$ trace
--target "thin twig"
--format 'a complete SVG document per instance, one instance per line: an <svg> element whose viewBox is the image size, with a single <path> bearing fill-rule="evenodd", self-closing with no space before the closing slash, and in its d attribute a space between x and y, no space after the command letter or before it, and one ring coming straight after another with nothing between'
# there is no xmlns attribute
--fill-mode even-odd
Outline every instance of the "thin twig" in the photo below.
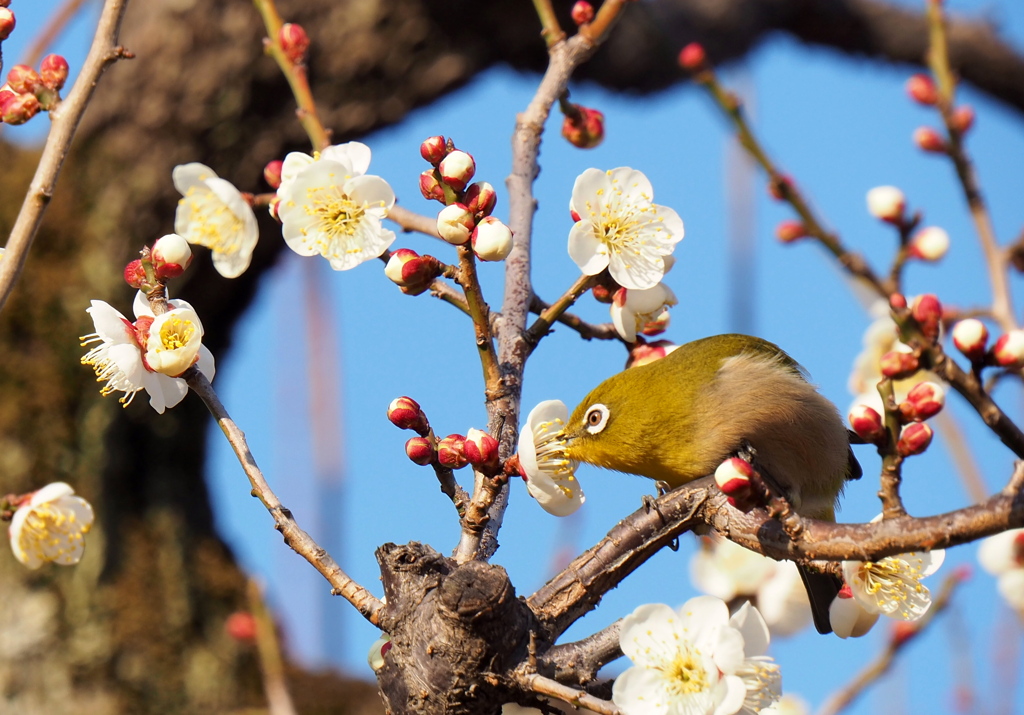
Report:
<svg viewBox="0 0 1024 715"><path fill-rule="evenodd" d="M549 48L561 41L565 38L565 34L560 25L556 16L551 0L533 0L534 7L542 26L542 30L541 34Z"/></svg>
<svg viewBox="0 0 1024 715"><path fill-rule="evenodd" d="M268 34L265 43L265 51L274 59L289 84L298 106L296 113L300 123L306 132L314 149L319 151L330 145L330 134L324 127L319 117L309 83L305 64L293 62L285 53L280 43L280 30L283 23L273 0L252 0L261 16Z"/></svg>
<svg viewBox="0 0 1024 715"><path fill-rule="evenodd" d="M6 251L0 265L0 310L2 310L24 265L27 255L53 193L63 164L82 116L105 69L118 59L132 57L129 53L117 44L120 25L128 0L106 0L98 22L93 41L80 73L67 97L50 112L51 127L36 170L6 245Z"/></svg>
<svg viewBox="0 0 1024 715"><path fill-rule="evenodd" d="M893 379L885 378L878 384L878 390L884 406L884 421L887 437L884 443L880 445L878 450L882 460L882 470L880 478L880 490L878 494L883 506L883 517L887 519L907 515L900 494L902 457L897 450L897 444L900 436L901 426L894 397Z"/></svg>
<svg viewBox="0 0 1024 715"><path fill-rule="evenodd" d="M244 434L230 417L206 377L197 368L191 367L183 376L190 388L202 399L224 433L251 484L252 494L262 502L275 521L275 528L282 533L286 543L319 571L332 586L332 594L344 597L373 625L378 625L384 605L368 591L348 576L327 552L321 547L298 525L290 511L283 506L265 479L248 447Z"/></svg>
<svg viewBox="0 0 1024 715"><path fill-rule="evenodd" d="M954 109L956 82L949 60L944 13L941 2L929 2L927 11L930 33L930 45L928 55L928 63L936 79L938 94L937 105L948 133L947 152L953 163L981 244L993 292L992 316L1003 330L1008 331L1017 327L1007 272L1008 255L998 246L989 212L981 192L974 169L964 147L964 132L954 119Z"/></svg>
<svg viewBox="0 0 1024 715"><path fill-rule="evenodd" d="M387 218L397 224L406 232L417 232L441 240L437 230L437 224L436 220L424 215L418 214L399 205L394 205L389 212Z"/></svg>
<svg viewBox="0 0 1024 715"><path fill-rule="evenodd" d="M468 245L458 246L459 264L458 282L462 286L474 325L476 343L483 373L487 401L495 400L502 396L501 375L491 327L490 308L483 296L476 269L476 259L472 248Z"/></svg>
<svg viewBox="0 0 1024 715"><path fill-rule="evenodd" d="M558 682L535 673L520 675L517 679L523 687L539 694L555 698L576 707L582 707L602 715L623 715L621 711L610 701L600 699L585 692L562 684Z"/></svg>
<svg viewBox="0 0 1024 715"><path fill-rule="evenodd" d="M955 588L963 581L957 573L946 577L940 592L925 615L918 621L903 624L913 628L899 637L894 635L889 638L883 651L874 662L870 664L854 677L851 682L829 698L817 715L836 715L850 706L871 686L890 671L897 656L933 622L936 616L948 607Z"/></svg>
<svg viewBox="0 0 1024 715"><path fill-rule="evenodd" d="M548 333L553 323L587 291L597 282L597 276L581 275L573 285L556 301L547 308L542 310L538 318L527 331L526 338L534 347Z"/></svg>
<svg viewBox="0 0 1024 715"><path fill-rule="evenodd" d="M576 315L565 311L557 317L557 322L564 324L578 333L585 340L597 339L602 340L622 340L612 323L592 324L585 321ZM548 308L549 304L538 296L534 295L530 305L530 312L539 315Z"/></svg>
<svg viewBox="0 0 1024 715"><path fill-rule="evenodd" d="M261 588L255 580L249 579L247 586L247 594L250 611L256 623L256 643L265 694L267 698L268 715L297 715L287 684L284 669L284 660L273 617L266 605Z"/></svg>

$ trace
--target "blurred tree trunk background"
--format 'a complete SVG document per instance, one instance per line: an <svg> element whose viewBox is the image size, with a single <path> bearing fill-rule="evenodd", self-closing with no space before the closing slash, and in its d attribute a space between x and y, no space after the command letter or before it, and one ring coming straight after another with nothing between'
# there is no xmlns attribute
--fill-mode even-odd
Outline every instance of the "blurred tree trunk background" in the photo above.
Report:
<svg viewBox="0 0 1024 715"><path fill-rule="evenodd" d="M0 624L0 712L27 715L257 712L266 707L254 652L225 635L224 621L231 612L246 608L244 575L215 531L203 473L208 420L202 403L191 396L161 417L148 408L144 392L128 410L100 396L74 337L93 332L85 310L90 299L105 299L123 310L132 298L120 270L143 245L172 230L176 200L169 173L175 164L200 160L243 189L259 189L265 162L309 146L294 116L294 103L274 63L262 55L259 18L248 0L136 0L128 9L121 41L137 58L116 64L101 81L20 282L0 319L0 490L19 493L62 479L95 505L98 518L81 565L28 572L11 557L0 558L5 609ZM312 37L311 78L324 121L339 143L401 120L412 108L432 102L497 62L532 71L542 70L546 55L531 4L523 0L281 0L282 17L302 24ZM920 15L866 0L660 0L634 4L582 76L616 89L650 93L684 79L674 64L677 51L689 41L702 40L715 60L737 59L774 31L887 61L921 62L926 35ZM176 290L202 312L207 344L224 366L229 357L232 327L251 300L263 273L283 248L278 227L262 218L261 240L248 273L232 282L218 276L207 260L197 260ZM1024 64L983 25L964 25L953 33L953 55L965 77L1013 107L1024 108ZM351 713L382 709L373 685L292 669L293 691L300 713ZM38 154L0 143L1 230L8 234ZM567 28L570 0L555 2Z"/></svg>

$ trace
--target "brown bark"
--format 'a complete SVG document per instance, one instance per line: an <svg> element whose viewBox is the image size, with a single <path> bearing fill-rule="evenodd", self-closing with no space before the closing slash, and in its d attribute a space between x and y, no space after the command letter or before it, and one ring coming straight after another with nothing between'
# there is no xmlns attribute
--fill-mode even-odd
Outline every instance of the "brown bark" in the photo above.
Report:
<svg viewBox="0 0 1024 715"><path fill-rule="evenodd" d="M263 703L253 652L224 635L225 616L245 605L244 578L215 532L203 475L207 419L194 395L160 417L147 408L144 394L126 410L99 395L72 336L92 332L85 311L90 299L106 299L127 314L131 295L120 279L120 269L144 243L172 230L175 200L169 171L177 163L200 160L245 190L259 190L262 165L306 144L278 70L258 51L261 33L254 10L243 0L136 0L128 9L122 40L138 59L114 66L103 80L22 277L0 319L0 395L0 486L3 492L23 491L65 479L95 504L99 518L80 566L29 573L8 557L0 560L6 615L0 628L0 701L5 712L119 714L222 712ZM325 121L340 142L394 122L498 62L539 71L546 58L529 5L516 0L486 2L414 0L282 1L282 14L305 25L314 39L311 75ZM654 91L681 80L674 55L686 41L702 40L714 59L738 58L774 31L886 61L919 62L925 35L920 16L865 0L702 0L664 0L631 6L611 39L581 75L617 89ZM266 221L251 269L234 282L220 278L201 255L176 291L199 308L207 331L207 344L222 361L229 355L231 330L282 246L276 227ZM964 77L1014 107L1024 108L1022 61L982 26L964 26L952 33L953 53ZM472 564L460 568L484 569L495 600L519 626L493 642L478 622L465 636L482 644L480 655L509 662L522 656L529 617L497 570ZM294 696L301 712L340 712L364 708L368 691L327 676L302 675ZM20 198L31 174L33 154L0 146L0 195ZM465 611L464 592L443 590L435 596L449 612ZM509 691L502 682L481 693L475 705L489 710ZM12 201L3 202L0 228L10 229ZM431 684L436 693L460 681L455 671L450 682ZM387 561L408 546L381 551ZM387 693L388 702L401 703L402 693ZM572 2L556 3L564 18ZM436 568L452 568L437 556Z"/></svg>

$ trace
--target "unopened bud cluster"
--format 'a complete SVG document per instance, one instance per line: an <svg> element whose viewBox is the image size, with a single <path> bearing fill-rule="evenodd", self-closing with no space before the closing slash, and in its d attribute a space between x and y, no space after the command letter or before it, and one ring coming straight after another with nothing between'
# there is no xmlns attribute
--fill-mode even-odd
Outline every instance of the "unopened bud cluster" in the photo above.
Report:
<svg viewBox="0 0 1024 715"><path fill-rule="evenodd" d="M561 131L564 138L576 147L586 149L593 148L601 144L605 136L604 119L603 113L595 109L576 104L572 104L563 108L564 117Z"/></svg>
<svg viewBox="0 0 1024 715"><path fill-rule="evenodd" d="M497 440L486 432L471 428L466 435L452 434L435 442L427 417L417 402L411 398L403 396L392 401L387 410L388 419L398 428L415 431L419 436L409 439L405 446L406 455L415 463L424 466L436 463L450 469L460 469L470 464L486 474L492 475L500 471L500 464Z"/></svg>
<svg viewBox="0 0 1024 715"><path fill-rule="evenodd" d="M38 71L27 65L16 65L8 72L7 81L0 89L0 118L3 122L15 125L25 123L40 111L48 111L54 109L60 100L59 91L67 80L69 69L67 61L60 55L51 54L43 58ZM3 12L10 13L6 8L0 8L0 36L3 32L4 20ZM13 15L10 16L11 28L13 28Z"/></svg>
<svg viewBox="0 0 1024 715"><path fill-rule="evenodd" d="M421 156L435 167L421 173L419 181L422 195L429 200L435 200L446 205L438 214L436 226L438 235L449 244L460 246L469 243L478 259L485 261L501 261L508 256L513 246L513 233L504 223L491 215L497 203L497 196L493 186L485 180L471 183L476 171L475 159L468 153L454 148L453 143L442 136L434 136L422 141L420 149Z"/></svg>
<svg viewBox="0 0 1024 715"><path fill-rule="evenodd" d="M124 280L133 288L147 291L153 288L152 281L161 282L180 276L192 262L193 254L187 241L178 234L168 234L156 240L152 247L143 250L141 258L129 262L124 269Z"/></svg>

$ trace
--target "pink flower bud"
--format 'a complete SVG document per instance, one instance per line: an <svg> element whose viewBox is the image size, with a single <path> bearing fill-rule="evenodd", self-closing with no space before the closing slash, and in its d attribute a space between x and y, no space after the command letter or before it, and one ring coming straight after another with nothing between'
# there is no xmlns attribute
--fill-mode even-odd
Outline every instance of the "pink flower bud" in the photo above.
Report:
<svg viewBox="0 0 1024 715"><path fill-rule="evenodd" d="M182 237L176 234L168 234L157 240L153 245L151 255L154 268L159 278L166 279L180 276L192 261L192 253L188 242Z"/></svg>
<svg viewBox="0 0 1024 715"><path fill-rule="evenodd" d="M907 308L907 301L905 296L899 293L892 293L889 297L889 301L890 307L897 310L901 310Z"/></svg>
<svg viewBox="0 0 1024 715"><path fill-rule="evenodd" d="M403 396L392 401L388 407L387 416L390 422L401 429L414 431L424 437L429 431L429 426L426 416L416 401L411 398Z"/></svg>
<svg viewBox="0 0 1024 715"><path fill-rule="evenodd" d="M60 90L64 85L67 79L69 72L69 66L67 61L63 56L55 54L51 54L44 57L40 65L40 69L39 73L42 84L52 90Z"/></svg>
<svg viewBox="0 0 1024 715"><path fill-rule="evenodd" d="M263 171L263 175L265 180L270 187L275 190L279 188L282 180L282 175L283 161L279 160L274 160L267 163Z"/></svg>
<svg viewBox="0 0 1024 715"><path fill-rule="evenodd" d="M905 457L922 453L926 450L933 438L933 432L930 426L923 422L913 422L903 428L900 438L897 444L897 450L899 454Z"/></svg>
<svg viewBox="0 0 1024 715"><path fill-rule="evenodd" d="M404 291L419 294L428 288L430 283L441 273L440 263L434 258L430 256L421 256L412 250L402 248L392 253L385 267L385 275L398 285L404 288L422 288L422 290L414 291Z"/></svg>
<svg viewBox="0 0 1024 715"><path fill-rule="evenodd" d="M423 466L430 465L434 459L435 451L432 442L429 438L420 436L411 438L406 442L405 449L408 458L416 464Z"/></svg>
<svg viewBox="0 0 1024 715"><path fill-rule="evenodd" d="M643 325L639 332L643 335L650 337L660 335L666 331L670 324L670 312L666 307L653 320L649 321Z"/></svg>
<svg viewBox="0 0 1024 715"><path fill-rule="evenodd" d="M434 166L437 166L444 158L447 153L447 147L445 137L438 135L427 138L420 144L420 153L422 158Z"/></svg>
<svg viewBox="0 0 1024 715"><path fill-rule="evenodd" d="M781 174L775 179L769 181L768 188L769 195L774 199L778 201L785 200L790 193L794 190L794 185L792 179L787 175Z"/></svg>
<svg viewBox="0 0 1024 715"><path fill-rule="evenodd" d="M512 232L504 223L492 216L485 216L473 230L471 239L474 252L479 259L485 261L497 261L504 260L510 253L514 244Z"/></svg>
<svg viewBox="0 0 1024 715"><path fill-rule="evenodd" d="M498 469L499 461L499 442L490 434L472 427L468 432L463 445L464 456L473 466L486 472L492 472Z"/></svg>
<svg viewBox="0 0 1024 715"><path fill-rule="evenodd" d="M967 357L973 361L980 361L984 356L989 335L988 330L984 323L978 319L968 318L957 322L954 326L952 332L952 338L955 346Z"/></svg>
<svg viewBox="0 0 1024 715"><path fill-rule="evenodd" d="M849 423L853 431L867 443L877 443L883 439L886 433L881 415L871 407L863 404L853 406L848 416Z"/></svg>
<svg viewBox="0 0 1024 715"><path fill-rule="evenodd" d="M912 257L923 261L932 262L940 260L948 251L950 243L948 233L940 227L931 226L922 229L913 235L908 244L908 254Z"/></svg>
<svg viewBox="0 0 1024 715"><path fill-rule="evenodd" d="M899 405L900 412L905 421L921 422L937 414L944 407L944 389L936 383L927 381L917 384L908 394L906 400Z"/></svg>
<svg viewBox="0 0 1024 715"><path fill-rule="evenodd" d="M32 94L16 94L12 96L6 95L0 100L0 109L2 121L8 124L15 125L23 124L36 115L41 110L41 105L38 99Z"/></svg>
<svg viewBox="0 0 1024 715"><path fill-rule="evenodd" d="M574 209L570 208L570 214L571 218L574 222L578 222L581 220L580 216Z"/></svg>
<svg viewBox="0 0 1024 715"><path fill-rule="evenodd" d="M306 32L302 26L294 23L286 23L281 26L278 37L282 50L287 58L294 64L300 64L304 61L310 44L310 40Z"/></svg>
<svg viewBox="0 0 1024 715"><path fill-rule="evenodd" d="M938 97L937 89L931 77L925 74L914 74L907 81L905 87L908 95L915 101L920 104L930 106L936 104Z"/></svg>
<svg viewBox="0 0 1024 715"><path fill-rule="evenodd" d="M257 632L257 623L255 618L250 612L244 611L238 611L229 615L225 622L225 631L229 637L236 641L243 642L252 642L256 640Z"/></svg>
<svg viewBox="0 0 1024 715"><path fill-rule="evenodd" d="M972 107L968 105L963 105L953 110L950 117L950 123L961 135L966 133L972 128L975 118L975 113Z"/></svg>
<svg viewBox="0 0 1024 715"><path fill-rule="evenodd" d="M126 265L124 272L124 278L128 285L136 289L142 289L147 283L146 273L142 265L141 259L135 259Z"/></svg>
<svg viewBox="0 0 1024 715"><path fill-rule="evenodd" d="M444 190L438 178L436 170L426 170L420 174L419 183L421 193L426 200L435 200L445 204L445 197Z"/></svg>
<svg viewBox="0 0 1024 715"><path fill-rule="evenodd" d="M597 147L603 140L605 135L604 124L604 114L597 110L579 105L574 105L579 113L575 115L565 115L561 131L563 137L573 145L579 148L587 149Z"/></svg>
<svg viewBox="0 0 1024 715"><path fill-rule="evenodd" d="M910 306L912 315L918 323L926 337L937 338L943 313L942 305L934 294L925 294L915 297Z"/></svg>
<svg viewBox="0 0 1024 715"><path fill-rule="evenodd" d="M470 212L476 216L489 216L492 212L496 205L497 197L493 186L489 182L482 181L474 183L467 188L464 197L464 202Z"/></svg>
<svg viewBox="0 0 1024 715"><path fill-rule="evenodd" d="M446 155L438 167L443 181L456 191L462 191L472 179L476 170L475 161L471 155L464 151L456 150Z"/></svg>
<svg viewBox="0 0 1024 715"><path fill-rule="evenodd" d="M578 0L574 5L571 11L571 16L573 21L577 26L581 26L591 21L594 16L594 9L592 5L584 0Z"/></svg>
<svg viewBox="0 0 1024 715"><path fill-rule="evenodd" d="M1019 368L1024 366L1024 330L1011 330L999 338L993 347L993 356L997 365L1009 368Z"/></svg>
<svg viewBox="0 0 1024 715"><path fill-rule="evenodd" d="M902 221L906 205L905 196L899 188L892 186L879 186L869 190L866 195L867 207L870 214L880 220L896 224Z"/></svg>
<svg viewBox="0 0 1024 715"><path fill-rule="evenodd" d="M464 449L465 443L465 437L457 434L452 434L439 441L437 447L437 457L440 464L451 469L460 469L467 465L468 461L465 455Z"/></svg>
<svg viewBox="0 0 1024 715"><path fill-rule="evenodd" d="M16 23L15 14L6 7L0 7L0 41L6 40L14 30Z"/></svg>
<svg viewBox="0 0 1024 715"><path fill-rule="evenodd" d="M660 340L649 343L635 343L630 349L625 369L642 366L656 361L666 356L679 347L667 340Z"/></svg>
<svg viewBox="0 0 1024 715"><path fill-rule="evenodd" d="M704 68L707 61L706 52L701 44L695 42L687 45L680 51L678 58L678 63L682 68L692 72L698 71Z"/></svg>
<svg viewBox="0 0 1024 715"><path fill-rule="evenodd" d="M470 238L475 227L474 215L463 204L455 203L445 207L439 212L437 222L437 230L442 239L454 245L461 245L466 243Z"/></svg>
<svg viewBox="0 0 1024 715"><path fill-rule="evenodd" d="M18 94L32 94L42 82L38 73L32 68L26 65L21 64L13 66L8 74L7 83L11 90Z"/></svg>
<svg viewBox="0 0 1024 715"><path fill-rule="evenodd" d="M776 238L783 243L789 243L795 241L808 235L806 227L802 222L794 220L783 220L776 226Z"/></svg>
<svg viewBox="0 0 1024 715"><path fill-rule="evenodd" d="M737 457L733 457L726 460L717 468L714 476L717 485L728 497L729 504L743 511L748 511L757 505L759 496L753 482L753 467L745 460Z"/></svg>
<svg viewBox="0 0 1024 715"><path fill-rule="evenodd" d="M883 376L895 379L902 379L910 376L917 372L919 368L919 358L912 352L901 350L893 350L884 354L879 360L879 368Z"/></svg>
<svg viewBox="0 0 1024 715"><path fill-rule="evenodd" d="M591 290L593 296L598 302L606 304L612 304L615 300L615 296L618 291L613 292L607 285L599 284L594 286Z"/></svg>
<svg viewBox="0 0 1024 715"><path fill-rule="evenodd" d="M913 142L921 149L926 152L933 153L945 153L947 148L945 140L942 137L936 130L930 127L920 127L913 132Z"/></svg>

